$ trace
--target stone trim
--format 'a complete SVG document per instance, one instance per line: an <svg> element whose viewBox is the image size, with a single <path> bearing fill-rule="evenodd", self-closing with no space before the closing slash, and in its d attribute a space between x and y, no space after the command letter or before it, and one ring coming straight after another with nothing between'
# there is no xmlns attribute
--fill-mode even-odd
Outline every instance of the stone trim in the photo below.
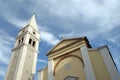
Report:
<svg viewBox="0 0 120 80"><path fill-rule="evenodd" d="M83 65L84 68L84 63L82 58L76 55L67 55L65 56L59 60L56 64L54 69L53 74L55 77L55 73L56 69L60 62L67 58L71 57L75 57L76 58L80 60L78 61L81 61Z"/></svg>

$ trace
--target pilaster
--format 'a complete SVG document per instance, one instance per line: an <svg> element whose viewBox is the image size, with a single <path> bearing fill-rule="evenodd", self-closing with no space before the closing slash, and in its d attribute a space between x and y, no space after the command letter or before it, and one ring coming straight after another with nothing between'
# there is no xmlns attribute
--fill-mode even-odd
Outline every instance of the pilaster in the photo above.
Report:
<svg viewBox="0 0 120 80"><path fill-rule="evenodd" d="M53 60L54 59L48 61L48 80L54 80L53 70L54 68L54 64Z"/></svg>
<svg viewBox="0 0 120 80"><path fill-rule="evenodd" d="M42 70L39 72L38 73L39 77L38 75L38 80L43 80L43 71Z"/></svg>
<svg viewBox="0 0 120 80"><path fill-rule="evenodd" d="M92 65L90 60L88 51L86 46L81 47L80 49L84 63L85 66L84 69L86 77L86 80L96 80L96 79Z"/></svg>
<svg viewBox="0 0 120 80"><path fill-rule="evenodd" d="M102 57L104 61L106 66L111 78L111 80L120 80L120 76L115 65L113 61L107 48L108 47L103 46L105 47L100 48L100 52Z"/></svg>

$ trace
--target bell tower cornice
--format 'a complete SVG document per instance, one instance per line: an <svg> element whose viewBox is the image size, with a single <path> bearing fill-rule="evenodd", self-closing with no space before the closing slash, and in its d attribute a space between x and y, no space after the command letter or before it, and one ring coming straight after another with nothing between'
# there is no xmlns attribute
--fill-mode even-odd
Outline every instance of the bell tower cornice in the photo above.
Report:
<svg viewBox="0 0 120 80"><path fill-rule="evenodd" d="M16 38L16 40L24 35L28 33L29 34L37 40L40 41L40 38L35 37L34 34L30 33L32 32L27 31L25 32L23 33L25 34L18 35Z"/></svg>

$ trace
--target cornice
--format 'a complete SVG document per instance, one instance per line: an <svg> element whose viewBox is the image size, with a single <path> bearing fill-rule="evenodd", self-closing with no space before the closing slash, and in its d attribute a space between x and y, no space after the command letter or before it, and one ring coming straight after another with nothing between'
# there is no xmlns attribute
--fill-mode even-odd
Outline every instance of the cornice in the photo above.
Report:
<svg viewBox="0 0 120 80"><path fill-rule="evenodd" d="M66 49L61 50L57 52L53 53L50 55L48 57L49 60L63 55L71 52L78 49L83 46L87 46L86 45L83 41L82 43L76 44L66 48Z"/></svg>
<svg viewBox="0 0 120 80"><path fill-rule="evenodd" d="M38 53L40 52L36 50L31 46L23 43L23 44L20 45L15 48L12 49L12 51L18 50L19 49L24 46L28 46L26 47L32 50L30 51L36 51L34 52Z"/></svg>

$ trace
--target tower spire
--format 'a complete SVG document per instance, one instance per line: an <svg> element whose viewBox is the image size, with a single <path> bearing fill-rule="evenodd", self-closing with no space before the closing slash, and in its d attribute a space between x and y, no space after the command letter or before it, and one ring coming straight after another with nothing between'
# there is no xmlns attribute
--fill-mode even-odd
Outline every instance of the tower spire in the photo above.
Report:
<svg viewBox="0 0 120 80"><path fill-rule="evenodd" d="M27 25L29 25L34 28L34 29L38 31L38 29L36 21L35 15L34 13L27 23Z"/></svg>

